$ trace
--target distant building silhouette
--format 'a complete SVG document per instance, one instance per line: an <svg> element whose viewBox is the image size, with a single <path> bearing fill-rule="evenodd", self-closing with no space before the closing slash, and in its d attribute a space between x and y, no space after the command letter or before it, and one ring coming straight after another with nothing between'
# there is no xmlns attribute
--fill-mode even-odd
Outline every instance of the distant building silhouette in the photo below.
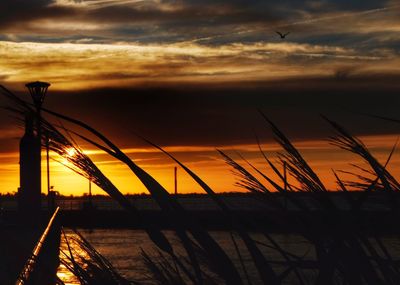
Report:
<svg viewBox="0 0 400 285"><path fill-rule="evenodd" d="M20 144L20 187L18 193L18 205L19 211L32 213L39 212L41 208L41 144L40 139L34 132L34 120L33 116L27 115L25 119L25 133L21 139Z"/></svg>

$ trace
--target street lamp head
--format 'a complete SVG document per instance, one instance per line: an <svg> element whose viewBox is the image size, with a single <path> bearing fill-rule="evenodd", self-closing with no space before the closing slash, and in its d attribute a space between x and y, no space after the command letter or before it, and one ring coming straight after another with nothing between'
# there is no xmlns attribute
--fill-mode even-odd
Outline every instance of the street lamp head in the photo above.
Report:
<svg viewBox="0 0 400 285"><path fill-rule="evenodd" d="M25 85L28 89L31 95L33 100L36 107L36 108L40 109L44 100L44 98L50 85L50 83L37 81L36 82L32 82Z"/></svg>

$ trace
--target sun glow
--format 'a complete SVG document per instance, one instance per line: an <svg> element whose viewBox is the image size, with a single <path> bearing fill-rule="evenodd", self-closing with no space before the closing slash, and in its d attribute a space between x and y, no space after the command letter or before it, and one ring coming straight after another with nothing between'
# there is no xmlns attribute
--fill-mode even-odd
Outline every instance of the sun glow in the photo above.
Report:
<svg viewBox="0 0 400 285"><path fill-rule="evenodd" d="M216 192L237 191L244 190L235 186L236 178L231 172L230 168L221 160L213 147L197 146L199 147L172 147L166 148L180 159L186 161L185 164L209 184ZM362 161L356 156L343 151L337 150L325 141L310 140L312 141L296 141L294 144L317 173L328 189L333 190L338 189L335 178L332 174L332 168L336 170L353 171L352 163L357 164ZM70 159L77 155L77 150L72 147L66 148L63 157L53 156L50 165L51 182L60 193L66 195L80 195L87 190L88 180L72 171L73 165ZM108 158L105 154L93 149L89 149L84 152L89 153L93 161L122 193L148 193L143 185L126 166L115 160ZM138 164L162 184L168 191L174 192L174 163L152 149L142 149L129 148L121 150L130 156L134 157ZM0 154L0 183L2 187L0 193L15 192L19 184L19 176L18 153ZM368 146L379 161L386 161L392 145L397 139L397 135L387 135L385 136L361 136L360 139ZM265 169L265 160L258 154L258 145L233 145L222 149L229 154L234 154L237 150L254 165L260 169ZM182 169L178 169L178 193L203 192ZM393 173L400 173L400 152L396 151L393 156L387 168ZM270 157L276 158L276 153L281 149L273 144L267 144L264 149ZM46 181L46 164L42 162L42 181ZM93 186L93 194L105 194L105 192ZM43 182L43 193L47 191ZM194 161L189 161L194 158L198 158Z"/></svg>
<svg viewBox="0 0 400 285"><path fill-rule="evenodd" d="M74 157L77 153L76 149L71 147L71 148L66 149L65 151L67 156L70 157Z"/></svg>

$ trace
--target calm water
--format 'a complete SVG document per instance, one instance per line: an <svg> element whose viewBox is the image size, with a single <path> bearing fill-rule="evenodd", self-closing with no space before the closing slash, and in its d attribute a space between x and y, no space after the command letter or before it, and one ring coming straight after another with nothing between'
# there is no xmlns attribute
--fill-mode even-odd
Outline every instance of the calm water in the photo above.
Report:
<svg viewBox="0 0 400 285"><path fill-rule="evenodd" d="M131 280L142 281L149 281L146 278L147 271L143 264L143 260L139 250L142 249L148 253L155 255L155 247L142 230L130 230L132 229L120 230L97 229L92 231L86 230L79 230L84 236L101 254L107 258L122 275ZM301 255L307 254L312 259L313 253L312 249L306 241L297 235L274 235L274 238L287 250L293 253ZM210 233L221 246L231 257L241 274L243 274L240 265L239 258L235 252L233 243L229 232L223 231L212 231ZM78 280L65 268L61 265L58 271L58 276L67 284L79 284ZM256 281L256 273L245 250L241 250L242 257L247 266L248 274ZM165 231L166 235L178 252L180 251L179 244L176 237L172 231ZM282 260L279 254L264 247L261 247L271 259ZM266 239L261 234L252 234L254 239L261 242L266 243ZM61 249L67 252L67 245L62 237ZM66 230L67 237L71 237L75 233ZM239 239L235 239L238 244L239 248L244 248Z"/></svg>
<svg viewBox="0 0 400 285"><path fill-rule="evenodd" d="M148 283L146 278L147 270L143 264L143 260L140 253L140 249L142 249L151 255L156 255L154 246L144 231L127 229L126 230L102 229L97 229L92 231L86 230L79 230L83 235L96 249L100 253L107 258L122 275L129 279ZM280 234L272 234L273 238L277 241L282 248L289 252L300 256L304 256L306 260L314 260L314 252L312 246L305 240L301 236L292 234L288 235ZM210 233L232 259L241 274L245 276L242 269L229 232L223 231L212 231ZM251 259L244 247L239 238L237 238L238 247L241 249L241 254L253 284L259 284L256 271L251 262ZM393 257L400 258L400 239L396 237L387 237L383 239ZM61 265L58 271L58 276L67 284L80 284L76 278L65 268ZM259 246L270 261L282 261L280 254L264 246ZM179 244L176 237L172 231L164 231L166 235L178 252L180 251ZM254 233L252 235L254 240L264 243L268 243L265 237L260 234ZM67 252L67 247L64 239L62 237L61 249ZM70 231L66 230L67 237L71 237L75 234ZM276 272L284 269L278 265L275 266ZM313 279L313 275L310 271L307 278ZM289 279L287 284L292 284Z"/></svg>

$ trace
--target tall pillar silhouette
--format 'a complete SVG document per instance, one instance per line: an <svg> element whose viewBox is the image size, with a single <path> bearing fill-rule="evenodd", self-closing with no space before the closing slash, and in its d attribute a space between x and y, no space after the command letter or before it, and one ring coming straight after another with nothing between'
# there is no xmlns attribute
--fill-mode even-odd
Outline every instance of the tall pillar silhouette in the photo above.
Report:
<svg viewBox="0 0 400 285"><path fill-rule="evenodd" d="M25 122L25 133L20 141L20 186L18 196L19 197L18 204L19 211L23 212L32 213L32 214L40 212L41 206L41 144L40 139L34 132L34 117L30 115L26 115Z"/></svg>
<svg viewBox="0 0 400 285"><path fill-rule="evenodd" d="M31 113L26 115L25 133L20 142L20 178L19 201L19 210L32 213L32 216L37 216L33 213L40 213L41 207L41 140L42 136L41 115L41 110L43 102L50 84L46 82L35 81L26 84L37 112L33 114ZM50 191L50 187L48 182L48 194ZM26 219L29 219L29 215L25 215ZM36 135L34 129L36 126Z"/></svg>

